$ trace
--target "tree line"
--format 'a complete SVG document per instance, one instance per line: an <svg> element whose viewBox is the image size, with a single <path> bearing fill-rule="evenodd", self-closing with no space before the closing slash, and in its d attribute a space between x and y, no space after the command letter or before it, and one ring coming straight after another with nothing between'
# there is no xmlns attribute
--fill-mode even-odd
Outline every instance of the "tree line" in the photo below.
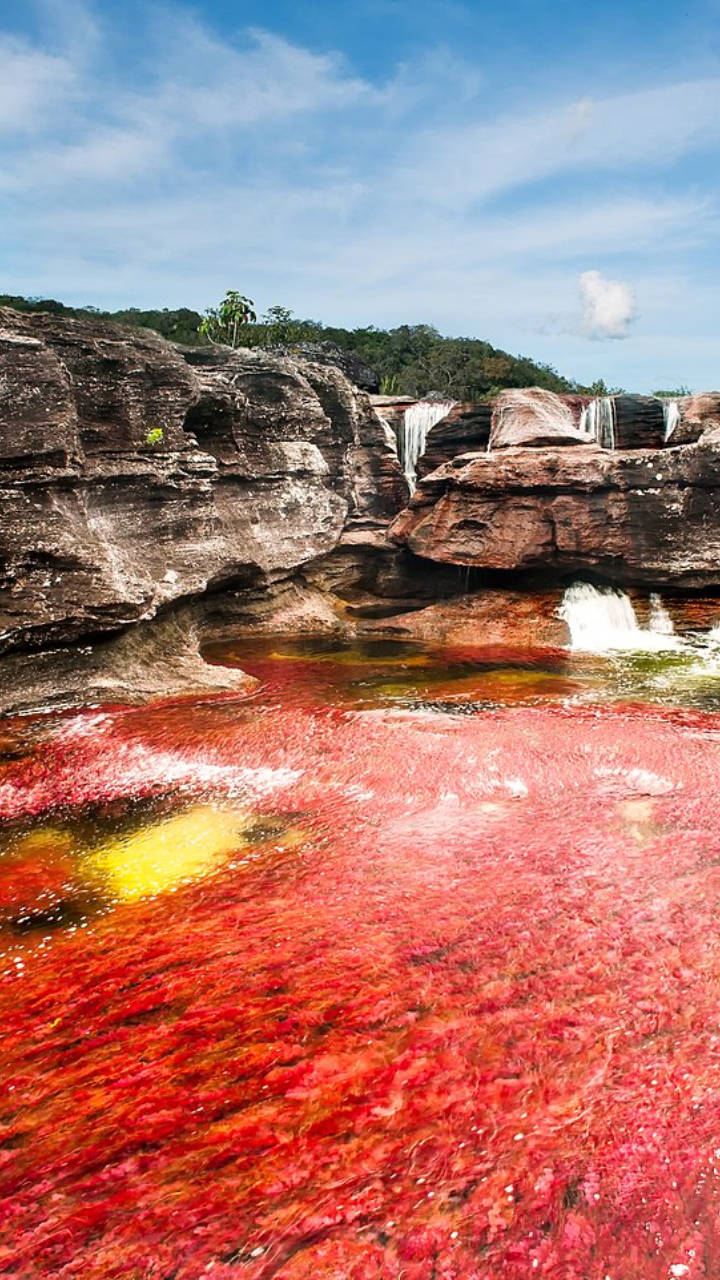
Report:
<svg viewBox="0 0 720 1280"><path fill-rule="evenodd" d="M457 400L476 400L491 397L504 388L538 386L554 392L602 395L619 388L608 388L601 378L587 387L561 376L553 366L522 355L513 355L478 338L442 336L431 324L406 324L387 329L370 326L349 329L297 317L284 306L271 306L258 320L252 300L236 291L229 291L219 305L202 314L189 308L144 310L136 307L106 312L90 306L71 307L55 300L0 294L0 304L24 311L44 311L77 317L97 316L133 327L151 329L173 342L193 346L221 343L290 352L322 342L356 356L377 373L380 389L386 393L419 397L435 392Z"/></svg>

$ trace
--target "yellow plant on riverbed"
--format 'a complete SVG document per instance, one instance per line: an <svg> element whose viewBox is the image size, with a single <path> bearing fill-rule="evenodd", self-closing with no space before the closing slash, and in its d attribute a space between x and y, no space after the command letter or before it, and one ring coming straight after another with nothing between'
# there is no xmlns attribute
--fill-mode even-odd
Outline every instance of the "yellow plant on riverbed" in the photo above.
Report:
<svg viewBox="0 0 720 1280"><path fill-rule="evenodd" d="M119 900L131 901L169 890L184 882L188 882L217 869L231 852L245 843L244 831L248 820L246 814L205 804L191 809L140 831L120 837L93 850L84 860L84 870L89 878L98 882L106 893Z"/></svg>

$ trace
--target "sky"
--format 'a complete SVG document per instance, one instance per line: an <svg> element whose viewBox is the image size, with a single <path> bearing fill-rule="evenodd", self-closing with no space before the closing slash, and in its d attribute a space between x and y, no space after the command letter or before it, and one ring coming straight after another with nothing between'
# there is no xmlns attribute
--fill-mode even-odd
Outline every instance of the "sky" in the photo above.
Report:
<svg viewBox="0 0 720 1280"><path fill-rule="evenodd" d="M301 316L349 326L429 323L448 335L481 337L504 349L543 360L584 384L597 378L633 390L720 387L720 0L467 0L206 0L192 5L141 0L0 0L0 291L114 309L130 305L207 308L232 287L254 299L259 310L282 304Z"/></svg>

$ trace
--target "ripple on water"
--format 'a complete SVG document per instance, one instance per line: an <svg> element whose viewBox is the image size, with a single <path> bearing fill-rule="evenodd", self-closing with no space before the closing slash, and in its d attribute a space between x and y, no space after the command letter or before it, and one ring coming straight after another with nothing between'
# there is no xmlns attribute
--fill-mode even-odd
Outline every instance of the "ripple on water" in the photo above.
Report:
<svg viewBox="0 0 720 1280"><path fill-rule="evenodd" d="M720 1144L718 1140L720 833L715 815L719 718L597 706L627 695L616 663L567 655L455 654L364 648L338 660L306 645L271 660L260 645L237 659L265 681L253 711L219 702L60 720L0 765L0 796L7 818L0 862L0 1023L6 1096L0 1107L0 1260L7 1274L106 1280L109 1275L315 1280L395 1276L524 1280L529 1275L663 1279L680 1268L709 1280L720 1246ZM60 902L68 912L53 930L47 913Z"/></svg>

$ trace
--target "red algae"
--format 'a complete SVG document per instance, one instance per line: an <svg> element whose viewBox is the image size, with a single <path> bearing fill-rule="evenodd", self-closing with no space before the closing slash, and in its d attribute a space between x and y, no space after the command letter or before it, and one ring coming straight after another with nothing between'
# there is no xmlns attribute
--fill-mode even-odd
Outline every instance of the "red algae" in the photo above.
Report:
<svg viewBox="0 0 720 1280"><path fill-rule="evenodd" d="M720 758L720 719L710 715L520 707L464 716L405 710L357 709L270 696L256 706L208 705L68 717L27 757L8 761L0 778L0 809L8 824L11 858L39 841L37 896L51 880L49 829L66 859L61 832L98 828L97 845L107 849L107 823L147 834L160 796L169 815L212 804L244 814L237 848L170 892L104 902L103 912L34 936L14 930L7 896L0 981L4 1092L0 1115L0 1274L14 1277L299 1280L429 1280L518 1280L533 1275L584 1280L717 1276L720 1259L720 836L714 798Z"/></svg>

